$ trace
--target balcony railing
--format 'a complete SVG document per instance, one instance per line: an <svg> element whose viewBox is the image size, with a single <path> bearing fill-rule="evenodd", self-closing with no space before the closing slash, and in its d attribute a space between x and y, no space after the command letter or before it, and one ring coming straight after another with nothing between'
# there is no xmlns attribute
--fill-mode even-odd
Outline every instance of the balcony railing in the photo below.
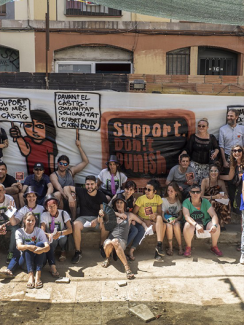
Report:
<svg viewBox="0 0 244 325"><path fill-rule="evenodd" d="M82 2L70 0L66 0L66 16L114 16L118 17L122 16L122 11L120 10L109 8L101 5L97 5L92 2L86 1Z"/></svg>

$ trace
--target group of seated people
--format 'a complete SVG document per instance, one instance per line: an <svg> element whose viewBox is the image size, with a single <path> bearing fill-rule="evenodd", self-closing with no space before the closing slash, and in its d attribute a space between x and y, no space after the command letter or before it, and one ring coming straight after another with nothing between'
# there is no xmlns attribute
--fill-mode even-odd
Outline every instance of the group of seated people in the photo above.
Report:
<svg viewBox="0 0 244 325"><path fill-rule="evenodd" d="M43 266L48 262L52 277L59 277L55 259L55 249L60 246L59 262L66 261L66 247L68 235L73 234L75 250L71 263L79 263L82 256L81 245L81 232L88 231L101 231L100 252L104 258L103 267L108 267L112 256L114 260L120 259L124 266L127 279L135 278L127 261L135 261L134 252L147 233L156 232L157 243L155 249L155 258L160 260L166 254L163 245L165 233L168 241L167 255L173 256L173 233L178 243L178 254L187 257L191 257L191 244L195 232L199 234L207 231L212 239L211 252L219 257L223 255L217 245L222 226L230 221L230 202L220 201L229 198L224 181L219 178L219 167L215 164L209 165L209 176L203 179L200 186L196 179L195 168L190 166L190 157L186 152L179 156L179 164L171 169L167 178L164 196L160 195L160 183L154 179L148 181L144 190L146 194L136 197L137 186L135 182L127 179L126 175L119 171L119 163L115 155L112 155L107 163L107 168L103 169L96 179L95 175L86 176L85 187L75 186L73 177L80 167L69 168L69 158L63 155L58 160L58 170L50 178L44 174L43 163L37 162L34 167L34 175L27 176L23 185L12 185L21 188L19 199L20 208L14 213L15 199L7 193L4 182L0 183L0 234L5 236L7 229L11 231L9 251L7 260L8 266L6 270L0 271L0 278L13 277L18 265L27 270L29 277L27 288L42 288L41 271ZM108 229L107 225L111 209L114 213L115 217L112 229ZM0 161L0 172L2 167L7 178L7 166ZM181 233L182 229L186 246L183 250ZM228 180L233 172L231 168L229 175L223 176ZM238 150L234 150L233 154L240 154ZM128 246L128 254L124 253ZM57 192L52 193L55 187ZM5 215L10 211L10 216Z"/></svg>

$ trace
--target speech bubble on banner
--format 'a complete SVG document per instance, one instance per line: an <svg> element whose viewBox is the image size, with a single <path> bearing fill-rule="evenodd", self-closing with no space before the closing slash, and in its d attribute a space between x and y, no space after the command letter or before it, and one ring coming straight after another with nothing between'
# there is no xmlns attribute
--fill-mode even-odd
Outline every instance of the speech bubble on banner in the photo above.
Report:
<svg viewBox="0 0 244 325"><path fill-rule="evenodd" d="M100 127L101 114L100 109L100 94L95 93L83 92L55 92L55 105L56 121L57 127L67 129L78 129L92 131L98 131Z"/></svg>
<svg viewBox="0 0 244 325"><path fill-rule="evenodd" d="M31 122L32 120L30 114L30 100L27 98L0 98L0 121L17 122Z"/></svg>

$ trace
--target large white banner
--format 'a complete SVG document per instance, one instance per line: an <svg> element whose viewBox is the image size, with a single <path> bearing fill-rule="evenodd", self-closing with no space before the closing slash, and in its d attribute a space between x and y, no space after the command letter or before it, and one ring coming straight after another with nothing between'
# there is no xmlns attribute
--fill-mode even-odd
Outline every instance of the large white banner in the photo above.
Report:
<svg viewBox="0 0 244 325"><path fill-rule="evenodd" d="M76 177L75 181L83 184L85 176L92 174L97 176L102 168L106 167L105 163L110 154L116 154L121 164L122 170L131 178L139 179L147 175L151 177L161 177L166 175L168 171L177 161L178 154L182 151L190 135L195 132L196 123L200 118L208 117L210 126L208 131L218 137L219 128L226 123L226 113L228 108L233 107L239 108L242 114L240 121L243 120L244 97L211 96L122 93L110 91L93 92L9 89L0 88L0 126L6 130L9 141L9 147L3 150L3 161L8 165L8 173L14 175L16 171L24 171L26 176L33 161L41 161L47 165L54 159L55 163L61 154L69 156L72 165L79 163L81 159L75 141L78 135L82 146L89 160L87 167Z"/></svg>

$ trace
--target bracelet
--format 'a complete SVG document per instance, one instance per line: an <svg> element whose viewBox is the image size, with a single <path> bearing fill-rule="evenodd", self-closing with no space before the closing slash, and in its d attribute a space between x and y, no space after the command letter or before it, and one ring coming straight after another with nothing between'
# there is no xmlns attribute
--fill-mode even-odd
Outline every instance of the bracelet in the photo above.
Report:
<svg viewBox="0 0 244 325"><path fill-rule="evenodd" d="M198 224L197 221L195 224L195 229Z"/></svg>
<svg viewBox="0 0 244 325"><path fill-rule="evenodd" d="M217 229L218 227L218 225L216 224L212 225L215 226Z"/></svg>

